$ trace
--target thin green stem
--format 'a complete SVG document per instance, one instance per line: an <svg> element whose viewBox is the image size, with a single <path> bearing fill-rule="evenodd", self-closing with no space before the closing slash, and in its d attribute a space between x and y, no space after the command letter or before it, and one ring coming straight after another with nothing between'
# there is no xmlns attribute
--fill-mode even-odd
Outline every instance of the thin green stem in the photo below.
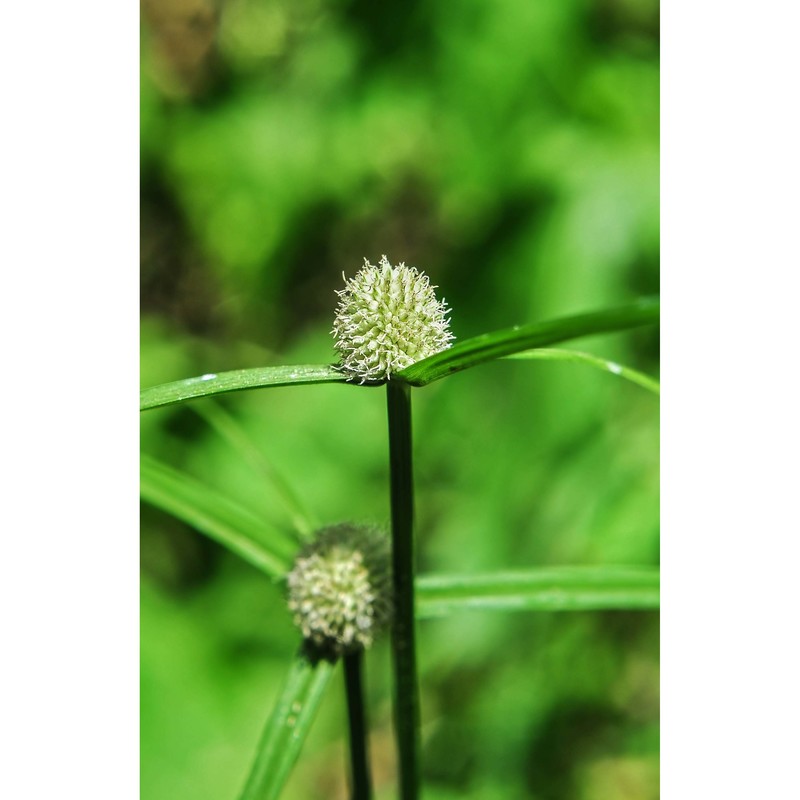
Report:
<svg viewBox="0 0 800 800"><path fill-rule="evenodd" d="M387 403L389 435L393 586L394 594L394 620L392 635L395 681L394 719L398 753L400 800L418 800L420 780L419 759L419 705L415 648L414 605L414 559L413 520L414 516L410 387L404 381L390 380L387 384Z"/></svg>
<svg viewBox="0 0 800 800"><path fill-rule="evenodd" d="M348 714L350 742L350 756L352 800L371 800L372 796L368 752L368 739L362 677L363 649L343 656L343 662Z"/></svg>

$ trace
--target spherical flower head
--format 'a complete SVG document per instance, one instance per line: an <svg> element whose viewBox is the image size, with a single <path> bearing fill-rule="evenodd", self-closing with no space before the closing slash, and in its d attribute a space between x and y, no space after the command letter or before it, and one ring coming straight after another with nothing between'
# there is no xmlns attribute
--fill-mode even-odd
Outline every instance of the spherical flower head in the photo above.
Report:
<svg viewBox="0 0 800 800"><path fill-rule="evenodd" d="M320 649L336 656L370 646L376 635L386 628L391 615L391 592L388 537L377 528L343 524L325 528L317 533L314 540L299 553L287 578L289 608L305 639Z"/></svg>
<svg viewBox="0 0 800 800"><path fill-rule="evenodd" d="M402 263L393 267L384 255L376 268L366 260L363 268L338 291L339 301L333 331L343 373L361 382L390 379L391 375L416 362L450 347L453 336L449 329L448 308L444 300L438 301L426 274Z"/></svg>

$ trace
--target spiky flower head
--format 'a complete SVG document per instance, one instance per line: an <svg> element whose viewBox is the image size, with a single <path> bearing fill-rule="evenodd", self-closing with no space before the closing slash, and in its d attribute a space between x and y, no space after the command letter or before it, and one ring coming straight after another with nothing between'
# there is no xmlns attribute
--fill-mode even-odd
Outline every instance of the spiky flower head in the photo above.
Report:
<svg viewBox="0 0 800 800"><path fill-rule="evenodd" d="M418 361L448 348L454 336L449 329L448 308L445 301L438 301L427 275L402 263L392 267L384 254L376 268L366 260L363 268L338 291L339 300L333 331L343 373L361 382L390 379L391 375Z"/></svg>
<svg viewBox="0 0 800 800"><path fill-rule="evenodd" d="M304 637L319 648L336 656L370 646L376 635L386 628L391 616L391 591L388 537L379 529L361 525L341 524L321 529L313 541L299 553L287 577L288 591L288 606Z"/></svg>

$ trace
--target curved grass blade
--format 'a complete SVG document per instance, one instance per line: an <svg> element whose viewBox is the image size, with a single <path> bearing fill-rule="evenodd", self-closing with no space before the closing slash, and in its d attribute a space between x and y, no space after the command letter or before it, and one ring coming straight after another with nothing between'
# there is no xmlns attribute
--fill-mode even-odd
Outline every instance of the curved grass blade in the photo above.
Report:
<svg viewBox="0 0 800 800"><path fill-rule="evenodd" d="M318 526L311 514L289 483L262 452L252 441L235 417L212 399L207 398L205 402L191 404L190 408L206 421L216 432L223 439L272 484L282 501L285 508L298 535L298 541L307 541Z"/></svg>
<svg viewBox="0 0 800 800"><path fill-rule="evenodd" d="M417 580L417 618L433 618L470 609L512 611L563 611L624 609L629 610L657 609L659 605L660 574L658 568L616 567L550 567L521 571L459 576L437 575L420 576Z"/></svg>
<svg viewBox="0 0 800 800"><path fill-rule="evenodd" d="M505 356L506 359L523 360L533 359L540 360L562 360L588 364L626 379L658 395L660 394L660 386L659 381L645 374L633 369L594 355L578 351L559 349L533 349Z"/></svg>
<svg viewBox="0 0 800 800"><path fill-rule="evenodd" d="M200 376L159 385L142 390L140 394L140 411L183 402L187 400L241 390L298 384L345 382L347 378L332 365L298 365L296 366L279 366L237 370Z"/></svg>
<svg viewBox="0 0 800 800"><path fill-rule="evenodd" d="M299 754L334 668L327 660L312 661L302 650L293 662L283 688L264 730L251 771L239 800L277 800Z"/></svg>
<svg viewBox="0 0 800 800"><path fill-rule="evenodd" d="M524 325L480 335L460 342L448 349L413 364L397 373L396 377L414 386L423 386L454 373L485 362L525 350L543 347L592 334L611 333L658 322L660 310L659 300L655 298L644 298L623 307L561 318L554 320Z"/></svg>
<svg viewBox="0 0 800 800"><path fill-rule="evenodd" d="M146 502L180 519L229 549L273 578L283 578L290 565L297 546L279 532L268 530L259 517L191 477L142 454L140 468L140 493Z"/></svg>

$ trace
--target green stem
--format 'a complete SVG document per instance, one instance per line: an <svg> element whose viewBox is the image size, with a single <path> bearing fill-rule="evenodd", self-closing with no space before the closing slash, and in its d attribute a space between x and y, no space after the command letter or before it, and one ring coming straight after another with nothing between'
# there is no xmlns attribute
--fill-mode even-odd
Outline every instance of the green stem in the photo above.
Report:
<svg viewBox="0 0 800 800"><path fill-rule="evenodd" d="M343 656L343 661L349 723L351 776L352 782L352 800L371 800L372 794L369 768L367 731L362 678L363 649Z"/></svg>
<svg viewBox="0 0 800 800"><path fill-rule="evenodd" d="M395 694L394 715L398 755L400 800L416 800L419 795L419 706L415 646L414 609L413 488L411 411L410 386L402 381L390 379L387 383L387 404L389 433L394 615L392 634L395 680Z"/></svg>

